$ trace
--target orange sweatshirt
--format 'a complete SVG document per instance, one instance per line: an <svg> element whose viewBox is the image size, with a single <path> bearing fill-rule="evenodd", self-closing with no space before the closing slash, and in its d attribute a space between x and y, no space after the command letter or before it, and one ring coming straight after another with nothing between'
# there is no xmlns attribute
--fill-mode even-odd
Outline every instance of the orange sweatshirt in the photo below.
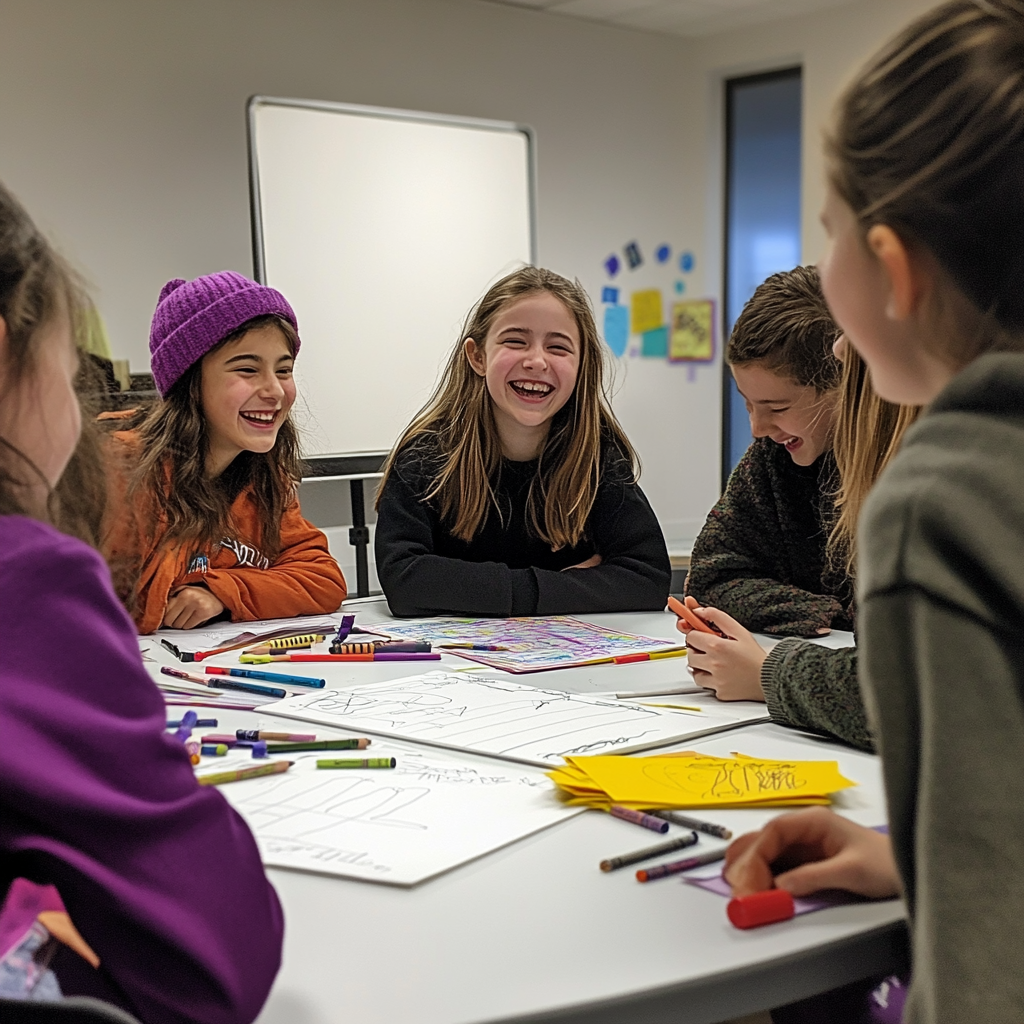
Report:
<svg viewBox="0 0 1024 1024"><path fill-rule="evenodd" d="M257 547L258 526L248 487L242 490L230 508L231 532L213 552L196 551L187 546L161 547L167 529L151 515L141 529L135 516L116 513L126 507L123 498L126 481L116 470L112 473L113 495L123 500L111 500L102 553L112 565L125 557L139 566L133 616L140 634L150 633L161 627L170 592L183 585L202 583L223 603L233 622L335 612L348 593L341 570L329 552L325 535L302 517L297 499L289 505L281 521L281 551L272 563ZM110 434L114 467L131 465L138 440L136 431L122 431Z"/></svg>

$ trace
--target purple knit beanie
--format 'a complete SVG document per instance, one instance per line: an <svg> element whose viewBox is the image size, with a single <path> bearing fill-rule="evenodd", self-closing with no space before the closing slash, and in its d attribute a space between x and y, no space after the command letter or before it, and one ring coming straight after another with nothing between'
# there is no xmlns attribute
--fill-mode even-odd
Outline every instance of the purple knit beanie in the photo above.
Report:
<svg viewBox="0 0 1024 1024"><path fill-rule="evenodd" d="M290 322L297 329L297 319L288 301L276 290L259 284L234 271L223 271L189 280L174 279L163 285L152 321L150 335L151 368L157 388L163 398L188 369L230 334L253 318L273 313Z"/></svg>

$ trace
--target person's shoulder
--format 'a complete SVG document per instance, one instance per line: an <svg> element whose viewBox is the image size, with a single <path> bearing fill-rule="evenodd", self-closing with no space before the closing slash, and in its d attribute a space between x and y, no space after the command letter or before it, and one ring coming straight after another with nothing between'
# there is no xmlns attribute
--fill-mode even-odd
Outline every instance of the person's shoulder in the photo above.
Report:
<svg viewBox="0 0 1024 1024"><path fill-rule="evenodd" d="M107 575L106 564L99 553L82 541L61 532L49 524L25 516L9 515L0 518L0 592L20 601L25 599L25 592L18 587L18 580L25 580L32 590L37 589L40 581L65 583L72 579L104 579Z"/></svg>
<svg viewBox="0 0 1024 1024"><path fill-rule="evenodd" d="M607 432L602 435L600 453L600 471L602 483L622 485L636 484L638 476L631 454L626 450L615 436Z"/></svg>
<svg viewBox="0 0 1024 1024"><path fill-rule="evenodd" d="M437 438L432 434L422 434L408 442L396 453L391 469L392 473L405 484L415 490L422 490L435 478L441 467L444 456Z"/></svg>
<svg viewBox="0 0 1024 1024"><path fill-rule="evenodd" d="M982 357L956 377L905 436L900 449L869 495L862 516L861 593L907 584L954 596L969 576L975 581L969 588L986 581L1006 587L1024 603L1024 526L1018 512L1024 501L1024 356L1000 354Z"/></svg>

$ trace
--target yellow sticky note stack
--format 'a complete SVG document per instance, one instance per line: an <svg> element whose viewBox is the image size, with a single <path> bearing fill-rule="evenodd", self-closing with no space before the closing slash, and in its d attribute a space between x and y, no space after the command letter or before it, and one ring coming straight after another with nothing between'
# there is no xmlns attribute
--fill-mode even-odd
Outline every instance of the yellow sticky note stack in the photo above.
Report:
<svg viewBox="0 0 1024 1024"><path fill-rule="evenodd" d="M568 803L607 809L612 803L640 810L730 807L775 807L830 803L829 794L856 784L841 775L836 761L779 761L734 754L732 758L721 758L689 752L645 757L605 756L569 756L565 766L547 773L566 794Z"/></svg>

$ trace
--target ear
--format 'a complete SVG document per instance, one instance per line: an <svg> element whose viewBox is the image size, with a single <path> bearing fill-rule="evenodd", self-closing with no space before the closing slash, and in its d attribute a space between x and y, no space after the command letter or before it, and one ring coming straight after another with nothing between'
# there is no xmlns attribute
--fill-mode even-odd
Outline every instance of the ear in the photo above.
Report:
<svg viewBox="0 0 1024 1024"><path fill-rule="evenodd" d="M483 346L478 346L474 339L470 337L465 340L464 347L464 352L469 363L472 368L479 376L483 377L486 372L486 368L483 351Z"/></svg>
<svg viewBox="0 0 1024 1024"><path fill-rule="evenodd" d="M906 319L918 309L927 285L916 255L889 225L877 224L870 228L866 237L867 244L877 259L888 281L889 291L886 313L890 319L898 321Z"/></svg>

